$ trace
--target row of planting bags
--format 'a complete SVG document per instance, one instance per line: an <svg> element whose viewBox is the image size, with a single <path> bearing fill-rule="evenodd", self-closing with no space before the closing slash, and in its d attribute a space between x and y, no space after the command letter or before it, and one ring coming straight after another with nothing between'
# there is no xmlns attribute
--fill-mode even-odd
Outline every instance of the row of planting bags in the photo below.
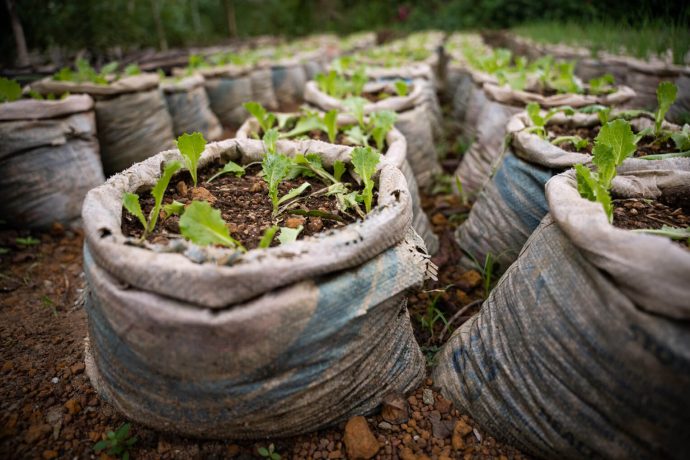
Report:
<svg viewBox="0 0 690 460"><path fill-rule="evenodd" d="M87 194L82 211L85 237L84 268L88 284L85 300L89 331L86 355L87 372L98 392L129 418L158 429L207 438L255 438L291 435L316 430L375 410L388 392L407 392L419 386L425 375L425 359L413 335L405 293L435 272L425 248L438 245L420 205L417 181L427 185L431 182L430 169L437 168L433 138L440 125L440 112L433 87L431 70L427 65L424 79L405 74L409 69L369 67L363 94L387 94L387 98L362 105L362 124L343 98L336 98L311 80L304 88L305 101L322 111L339 110L338 129L355 127L367 131L375 114L385 109L397 115L396 128L388 129L377 176L377 202L367 217L343 228L272 248L251 250L243 254L215 247L199 248L181 239L170 245L142 245L122 234L123 193L143 193L159 180L163 162L180 158L179 150L167 150L121 172ZM246 164L260 161L266 153L257 117L241 125L236 138L208 144L199 161L199 169L220 160ZM298 139L280 138L276 150L288 156L316 153L329 171L338 160L350 167L353 147L314 140L306 132ZM435 49L442 36L433 34L412 39L430 43L427 48ZM407 81L408 95L396 95L394 81ZM302 109L299 115L321 118Z"/></svg>
<svg viewBox="0 0 690 460"><path fill-rule="evenodd" d="M600 115L577 110L594 104L617 108L636 98L632 89L619 86L597 97L590 93L545 95L528 88L517 90L499 82L497 76L478 70L460 49L486 47L477 36L457 36L450 38L451 58L447 88L453 93L454 115L473 142L457 171L464 193L477 197L469 216L456 232L457 243L469 256L461 262L469 267L494 258L505 271L478 314L461 326L444 346L432 377L445 394L493 435L538 458L687 458L690 453L690 399L686 394L690 384L690 251L665 237L614 228L600 203L583 199L573 166L591 166L593 156L553 144L538 127L551 109L568 105L576 110L572 115L553 109L546 124L549 129L599 129L602 125ZM660 200L688 208L690 193L690 160L687 145L675 147L682 153L654 159L631 158L622 162L610 187L614 197ZM631 113L628 117L635 133L655 125L654 117ZM690 138L689 129L663 122L663 128ZM539 104L543 111L530 115L524 110L531 101ZM485 57L495 52L487 48L481 55ZM656 102L657 80L652 88ZM612 142L624 144L623 137Z"/></svg>
<svg viewBox="0 0 690 460"><path fill-rule="evenodd" d="M69 223L79 218L82 199L88 190L102 183L107 177L174 145L174 138L186 132L200 131L208 140L221 139L223 126L236 129L249 116L242 104L254 100L273 110L279 107L295 107L303 101L304 85L341 49L335 37L317 36L279 48L217 52L208 59L195 55L201 63L174 71L174 76L166 78L154 73L139 73L135 75L105 75L109 83L61 80L51 77L36 82L26 89L54 100L23 99L0 104L0 135L4 141L0 151L0 166L5 173L0 180L0 192L4 197L0 211L20 227L44 228L56 221ZM346 43L347 49L356 49L373 45L373 34L354 34ZM250 56L242 62L213 65L214 56L239 58Z"/></svg>

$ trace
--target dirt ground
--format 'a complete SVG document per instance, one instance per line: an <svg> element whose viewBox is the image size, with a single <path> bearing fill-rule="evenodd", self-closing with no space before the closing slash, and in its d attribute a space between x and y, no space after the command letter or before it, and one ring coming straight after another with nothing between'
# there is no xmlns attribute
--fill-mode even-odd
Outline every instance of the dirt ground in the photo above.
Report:
<svg viewBox="0 0 690 460"><path fill-rule="evenodd" d="M0 230L0 378L0 458L67 458L71 459L112 458L94 451L94 445L110 431L118 429L126 420L96 394L84 372L83 349L87 328L81 297L84 286L82 270L82 233L57 227L50 232L34 233ZM491 438L465 414L461 414L436 392L429 379L411 395L401 395L381 413L365 418L380 447L375 457L383 459L525 458L520 452ZM441 248L434 260L440 268L438 281L428 281L423 288L409 294L409 306L416 336L431 365L434 360L434 354L454 329L478 311L485 289L481 271L465 271L454 265L460 253L452 238L454 229L469 209L445 190L433 195L423 195L423 204L441 240ZM130 450L131 459L156 459L261 458L260 449L271 445L282 458L333 459L346 458L345 425L293 438L242 442L201 441L153 431L133 422L131 432L137 438ZM443 162L447 171L452 171L458 159L452 155ZM391 420L390 407L407 413L407 417ZM449 149L453 155L456 150L451 136Z"/></svg>

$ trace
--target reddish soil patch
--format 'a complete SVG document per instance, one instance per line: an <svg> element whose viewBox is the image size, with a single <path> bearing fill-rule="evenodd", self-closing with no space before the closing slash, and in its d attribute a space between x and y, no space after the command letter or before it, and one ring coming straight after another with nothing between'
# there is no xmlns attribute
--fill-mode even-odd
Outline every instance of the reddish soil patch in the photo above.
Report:
<svg viewBox="0 0 690 460"><path fill-rule="evenodd" d="M614 216L613 225L619 228L631 230L634 229L660 229L665 226L685 228L690 226L690 207L687 206L688 203L678 203L670 205L660 201L636 198L629 199L617 199L613 200L614 210ZM690 249L686 240L673 240L678 244L686 249Z"/></svg>
<svg viewBox="0 0 690 460"><path fill-rule="evenodd" d="M264 180L256 175L261 169L260 165L249 166L247 174L239 178L232 174L225 174L209 182L205 182L223 167L219 162L198 170L199 187L195 192L191 177L186 171L173 178L165 194L164 203L170 203L174 200L187 204L195 197L208 200L214 208L220 209L223 219L227 222L232 236L243 244L248 250L256 248L265 230L277 222L272 217L273 208L268 192L268 187ZM338 210L336 198L320 195L301 200L295 208L307 211L321 211L334 216L342 220L333 220L322 217L307 217L285 214L277 218L278 225L292 227L303 226L299 239L354 222L355 218ZM150 242L164 243L171 237L179 237L179 216L171 216L159 222L155 230L147 237ZM137 218L130 214L123 207L122 228L124 234L139 239L144 231ZM296 179L282 182L279 186L279 196L282 196L308 180L301 177ZM154 200L149 192L140 193L142 209L145 216L153 209ZM304 192L303 197L326 186L313 178L308 178L313 187ZM279 245L274 237L273 246Z"/></svg>

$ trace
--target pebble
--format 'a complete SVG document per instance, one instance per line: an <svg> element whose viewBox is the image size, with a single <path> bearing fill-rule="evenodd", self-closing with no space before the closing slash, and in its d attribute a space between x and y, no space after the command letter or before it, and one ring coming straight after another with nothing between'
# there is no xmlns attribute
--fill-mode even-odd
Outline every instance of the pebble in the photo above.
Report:
<svg viewBox="0 0 690 460"><path fill-rule="evenodd" d="M423 389L423 400L424 404L429 405L433 405L434 403L434 398L432 390L428 388L424 388L426 389Z"/></svg>
<svg viewBox="0 0 690 460"><path fill-rule="evenodd" d="M290 217L285 220L285 226L289 228L297 228L302 225L304 224L305 220L303 217Z"/></svg>
<svg viewBox="0 0 690 460"><path fill-rule="evenodd" d="M407 422L409 418L409 410L408 401L406 401L403 395L399 393L390 393L383 398L381 415L384 420L392 424L399 424Z"/></svg>
<svg viewBox="0 0 690 460"><path fill-rule="evenodd" d="M345 427L343 438L349 459L362 459L367 460L375 456L379 450L380 446L378 441L371 431L365 418L361 416L355 416L348 421Z"/></svg>
<svg viewBox="0 0 690 460"><path fill-rule="evenodd" d="M81 407L79 403L75 398L68 400L64 405L64 407L68 409L69 414L74 415L80 412L81 411Z"/></svg>

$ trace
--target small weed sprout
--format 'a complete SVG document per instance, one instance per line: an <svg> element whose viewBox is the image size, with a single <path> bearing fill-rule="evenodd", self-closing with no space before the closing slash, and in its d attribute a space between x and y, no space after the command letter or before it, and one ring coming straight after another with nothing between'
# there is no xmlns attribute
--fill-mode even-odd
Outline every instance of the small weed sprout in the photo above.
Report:
<svg viewBox="0 0 690 460"><path fill-rule="evenodd" d="M94 450L97 454L104 450L107 455L119 457L123 460L129 460L130 456L129 450L137 441L137 437L135 436L130 437L131 423L125 423L115 431L109 431L106 435L106 439L97 442L94 446Z"/></svg>

